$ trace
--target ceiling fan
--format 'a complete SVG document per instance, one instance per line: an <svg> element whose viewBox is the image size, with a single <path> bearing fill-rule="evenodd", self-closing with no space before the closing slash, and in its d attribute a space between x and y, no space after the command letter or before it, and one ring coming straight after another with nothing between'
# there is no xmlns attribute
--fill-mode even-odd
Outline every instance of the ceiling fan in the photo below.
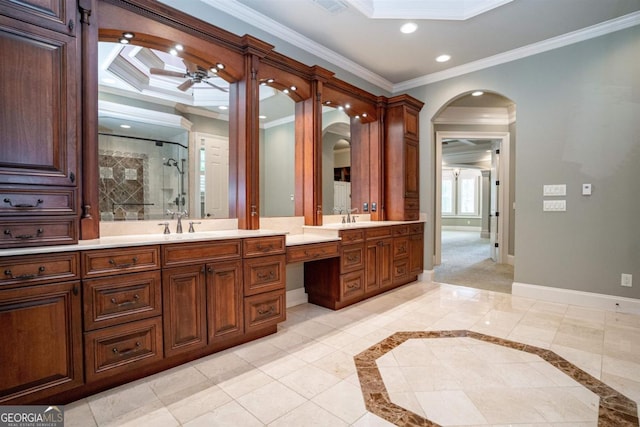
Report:
<svg viewBox="0 0 640 427"><path fill-rule="evenodd" d="M169 76L174 77L184 78L188 79L177 87L180 91L186 91L197 83L205 83L215 88L224 92L228 92L228 89L217 85L207 80L213 76L208 70L196 64L190 62L183 59L183 62L186 68L185 72L179 72L167 70L159 68L150 68L150 74Z"/></svg>

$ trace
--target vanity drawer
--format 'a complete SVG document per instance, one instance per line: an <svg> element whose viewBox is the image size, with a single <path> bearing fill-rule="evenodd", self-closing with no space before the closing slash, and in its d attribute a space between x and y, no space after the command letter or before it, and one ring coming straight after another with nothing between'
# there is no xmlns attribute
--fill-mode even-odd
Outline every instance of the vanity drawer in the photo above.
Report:
<svg viewBox="0 0 640 427"><path fill-rule="evenodd" d="M244 260L244 295L247 296L269 291L277 290L285 288L285 255L269 256Z"/></svg>
<svg viewBox="0 0 640 427"><path fill-rule="evenodd" d="M397 236L402 236L406 235L410 233L409 229L409 225L399 225L397 226L393 226L392 229L392 233L394 237Z"/></svg>
<svg viewBox="0 0 640 427"><path fill-rule="evenodd" d="M132 370L154 362L160 361L163 357L162 348L162 324L161 317L153 318L85 333L85 370L87 383L93 381Z"/></svg>
<svg viewBox="0 0 640 427"><path fill-rule="evenodd" d="M84 320L85 330L90 330L160 315L162 311L161 298L161 275L159 270L150 272L134 273L95 279L83 280Z"/></svg>
<svg viewBox="0 0 640 427"><path fill-rule="evenodd" d="M17 220L14 215L11 219L4 219L0 220L0 248L12 248L19 247L61 245L66 244L74 244L78 242L78 223L75 217L48 218L36 217L24 217Z"/></svg>
<svg viewBox="0 0 640 427"><path fill-rule="evenodd" d="M364 294L364 273L362 270L340 275L340 301L343 301L360 297Z"/></svg>
<svg viewBox="0 0 640 427"><path fill-rule="evenodd" d="M148 271L160 268L160 255L158 246L143 246L139 247L133 247L113 249L95 250L86 251L82 253L82 270L83 278L99 277L130 272Z"/></svg>
<svg viewBox="0 0 640 427"><path fill-rule="evenodd" d="M359 270L364 268L364 243L358 243L360 244L346 245L342 246L341 252L340 265L340 269L341 273L350 271Z"/></svg>
<svg viewBox="0 0 640 427"><path fill-rule="evenodd" d="M273 291L244 298L245 322L245 330L247 333L264 327L276 325L286 319L285 289Z"/></svg>
<svg viewBox="0 0 640 427"><path fill-rule="evenodd" d="M386 227L380 227L370 228L366 230L366 237L367 239L371 239L389 237L392 235L392 228L388 226Z"/></svg>
<svg viewBox="0 0 640 427"><path fill-rule="evenodd" d="M190 266L195 264L223 260L238 259L241 255L241 241L238 239L226 240L192 243L181 243L162 245L162 259L163 267L184 266Z"/></svg>
<svg viewBox="0 0 640 427"><path fill-rule="evenodd" d="M252 257L273 254L285 253L286 246L285 241L285 236L280 236L264 237L243 239L243 257Z"/></svg>
<svg viewBox="0 0 640 427"><path fill-rule="evenodd" d="M393 257L394 259L408 256L409 252L409 237L397 237L393 239Z"/></svg>
<svg viewBox="0 0 640 427"><path fill-rule="evenodd" d="M392 283L395 284L405 281L409 276L409 258L405 258L394 261L393 266Z"/></svg>
<svg viewBox="0 0 640 427"><path fill-rule="evenodd" d="M41 284L55 281L58 282L78 279L80 277L79 258L79 252L65 252L42 255L27 255L7 257L0 257L0 287L5 288L13 286L23 286L27 284Z"/></svg>
<svg viewBox="0 0 640 427"><path fill-rule="evenodd" d="M75 213L75 189L69 188L63 188L59 189L51 188L18 188L5 188L0 191L0 216L44 215L69 215Z"/></svg>
<svg viewBox="0 0 640 427"><path fill-rule="evenodd" d="M287 248L287 263L303 262L339 256L339 242L331 242L329 243L322 243L310 244L291 246Z"/></svg>
<svg viewBox="0 0 640 427"><path fill-rule="evenodd" d="M343 244L354 243L364 241L364 229L355 229L353 230L340 230L340 236Z"/></svg>
<svg viewBox="0 0 640 427"><path fill-rule="evenodd" d="M412 234L422 234L424 231L424 224L422 223L414 223L409 225L409 232Z"/></svg>

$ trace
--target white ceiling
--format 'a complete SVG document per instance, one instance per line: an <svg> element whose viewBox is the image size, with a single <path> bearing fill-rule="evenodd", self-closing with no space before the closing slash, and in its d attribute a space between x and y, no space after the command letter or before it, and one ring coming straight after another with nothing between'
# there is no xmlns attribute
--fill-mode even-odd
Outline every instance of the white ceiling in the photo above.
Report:
<svg viewBox="0 0 640 427"><path fill-rule="evenodd" d="M222 11L320 57L390 92L396 92L558 47L628 27L640 24L640 0L482 0L485 4L476 5L474 0L192 0L160 0L164 3L206 20ZM412 34L400 34L399 27L407 21L418 23L418 30ZM451 60L445 63L437 63L434 58L445 53L451 55ZM464 20L441 19L444 17L458 18L473 14L480 10L479 14ZM444 12L438 8L443 4L454 4L455 8ZM425 19L425 13L435 13L439 19ZM386 19L369 17L391 14L395 17Z"/></svg>

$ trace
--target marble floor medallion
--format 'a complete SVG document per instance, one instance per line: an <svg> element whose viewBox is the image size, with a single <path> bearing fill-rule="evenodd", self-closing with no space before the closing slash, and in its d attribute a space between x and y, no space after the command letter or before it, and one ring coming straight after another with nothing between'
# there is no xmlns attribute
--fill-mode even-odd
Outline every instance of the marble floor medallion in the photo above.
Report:
<svg viewBox="0 0 640 427"><path fill-rule="evenodd" d="M550 350L466 330L397 332L355 356L354 361L367 410L396 425L403 426L477 425L529 423L533 424L572 423L605 427L639 426L637 407L635 402Z"/></svg>

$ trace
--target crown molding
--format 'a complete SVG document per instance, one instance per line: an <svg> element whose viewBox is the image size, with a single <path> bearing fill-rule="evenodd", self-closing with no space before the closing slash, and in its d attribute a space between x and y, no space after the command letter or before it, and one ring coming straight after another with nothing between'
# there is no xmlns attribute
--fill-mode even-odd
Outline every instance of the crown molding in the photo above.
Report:
<svg viewBox="0 0 640 427"><path fill-rule="evenodd" d="M434 120L434 124L480 125L508 125L510 122L509 112L507 108L475 107L448 107Z"/></svg>
<svg viewBox="0 0 640 427"><path fill-rule="evenodd" d="M549 39L479 60L403 82L394 85L392 93L404 91L417 87L422 86L506 63L594 38L632 27L640 24L640 12L634 12L624 16Z"/></svg>
<svg viewBox="0 0 640 427"><path fill-rule="evenodd" d="M234 0L202 0L202 2L275 36L291 44L325 60L389 92L393 89L393 83L376 74L351 60L302 35L254 10Z"/></svg>

